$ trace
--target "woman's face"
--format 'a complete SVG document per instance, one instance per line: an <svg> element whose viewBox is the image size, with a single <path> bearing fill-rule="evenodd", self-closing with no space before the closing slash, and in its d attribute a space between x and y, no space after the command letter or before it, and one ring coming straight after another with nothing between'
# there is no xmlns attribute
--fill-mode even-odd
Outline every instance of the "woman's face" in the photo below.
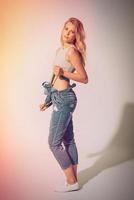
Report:
<svg viewBox="0 0 134 200"><path fill-rule="evenodd" d="M64 43L73 43L76 37L76 29L75 25L74 25L70 22L68 22L63 29L62 34L62 39Z"/></svg>

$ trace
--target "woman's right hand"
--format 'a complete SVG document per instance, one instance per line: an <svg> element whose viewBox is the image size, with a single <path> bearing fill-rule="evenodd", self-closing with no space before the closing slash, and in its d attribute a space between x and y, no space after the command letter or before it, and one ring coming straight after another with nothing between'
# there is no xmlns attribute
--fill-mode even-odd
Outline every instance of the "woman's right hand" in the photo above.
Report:
<svg viewBox="0 0 134 200"><path fill-rule="evenodd" d="M39 105L40 111L45 111L47 108L46 104L44 103Z"/></svg>
<svg viewBox="0 0 134 200"><path fill-rule="evenodd" d="M53 73L56 75L54 76L59 76L63 74L63 70L60 66L54 65L53 68Z"/></svg>

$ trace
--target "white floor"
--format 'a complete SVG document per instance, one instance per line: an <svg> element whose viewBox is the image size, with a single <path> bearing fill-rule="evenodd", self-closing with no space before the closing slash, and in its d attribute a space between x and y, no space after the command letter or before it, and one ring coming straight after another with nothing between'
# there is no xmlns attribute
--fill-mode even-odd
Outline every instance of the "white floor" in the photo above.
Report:
<svg viewBox="0 0 134 200"><path fill-rule="evenodd" d="M83 186L81 190L73 192L65 193L57 193L53 191L54 187L58 184L62 184L65 180L63 175L59 167L51 155L49 162L45 162L45 153L39 154L35 152L35 156L30 157L29 155L24 157L25 161L26 162L20 161L19 166L19 171L15 172L8 188L7 187L5 195L1 195L1 200L48 200L134 200L134 159L126 160L120 162L116 162L115 163L116 159L112 157L106 160L104 151L101 156L102 157L95 155L90 155L86 158L80 158L80 163L78 169L78 178L81 185ZM53 170L55 166L55 171ZM96 159L93 158L96 156Z"/></svg>

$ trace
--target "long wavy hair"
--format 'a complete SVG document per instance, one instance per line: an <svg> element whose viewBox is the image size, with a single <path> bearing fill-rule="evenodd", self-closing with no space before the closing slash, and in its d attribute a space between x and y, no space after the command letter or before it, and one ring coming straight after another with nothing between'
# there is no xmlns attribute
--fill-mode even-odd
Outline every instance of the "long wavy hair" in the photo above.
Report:
<svg viewBox="0 0 134 200"><path fill-rule="evenodd" d="M64 28L68 22L70 22L75 26L77 30L76 32L76 36L74 44L80 53L82 57L82 60L85 67L86 55L86 45L84 39L85 41L85 31L82 23L79 19L72 17L68 19L64 24L63 30ZM62 37L62 32L61 34L60 41L62 45L62 47L64 43Z"/></svg>

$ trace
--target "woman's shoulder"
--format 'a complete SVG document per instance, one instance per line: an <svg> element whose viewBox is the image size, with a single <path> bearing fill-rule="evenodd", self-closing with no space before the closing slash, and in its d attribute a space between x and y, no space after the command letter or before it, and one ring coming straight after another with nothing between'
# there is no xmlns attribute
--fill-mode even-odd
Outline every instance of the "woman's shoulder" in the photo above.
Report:
<svg viewBox="0 0 134 200"><path fill-rule="evenodd" d="M64 48L61 46L57 48L56 47L55 54L57 55L58 54L60 50L66 50L65 53L67 50L67 54L79 53L79 50L78 49L75 45L71 44L73 45L68 46L70 47Z"/></svg>
<svg viewBox="0 0 134 200"><path fill-rule="evenodd" d="M77 58L81 60L83 63L83 58L81 53L78 48L74 45L73 46L69 48L68 53L68 60L69 58L70 62L75 55L75 58Z"/></svg>
<svg viewBox="0 0 134 200"><path fill-rule="evenodd" d="M79 54L80 53L78 49L75 45L71 45L68 50L68 55L77 54Z"/></svg>

